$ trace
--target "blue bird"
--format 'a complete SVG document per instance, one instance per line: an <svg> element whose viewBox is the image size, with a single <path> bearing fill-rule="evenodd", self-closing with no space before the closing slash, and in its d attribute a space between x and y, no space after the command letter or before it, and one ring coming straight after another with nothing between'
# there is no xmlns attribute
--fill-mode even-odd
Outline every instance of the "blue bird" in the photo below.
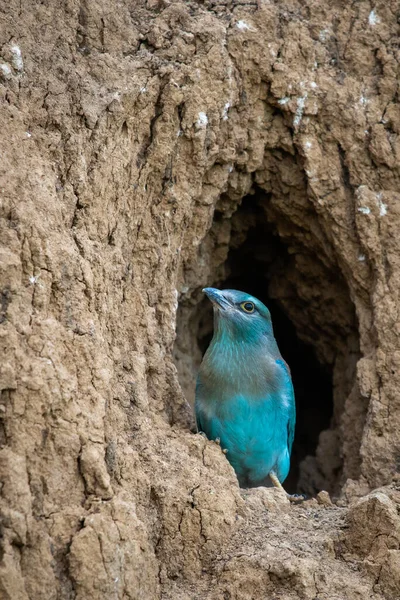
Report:
<svg viewBox="0 0 400 600"><path fill-rule="evenodd" d="M280 353L274 336L270 313L267 307L255 297L237 290L221 290L205 287L204 292L212 302L214 310L214 334L200 367L196 388L195 411L198 429L210 439L219 442L236 473L241 487L274 486L283 489L281 484L288 475L296 416L294 392L289 368Z"/></svg>

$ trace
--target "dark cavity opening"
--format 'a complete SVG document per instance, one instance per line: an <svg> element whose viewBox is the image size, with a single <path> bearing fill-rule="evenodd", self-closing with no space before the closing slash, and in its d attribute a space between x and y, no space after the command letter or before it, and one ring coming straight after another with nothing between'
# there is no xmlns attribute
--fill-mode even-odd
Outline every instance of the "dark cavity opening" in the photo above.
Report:
<svg viewBox="0 0 400 600"><path fill-rule="evenodd" d="M213 241L204 240L210 252L209 261L217 256L218 232L224 230L226 240L226 223L230 222L229 246L226 250L226 261L216 266L214 279L206 281L204 285L225 289L231 288L249 292L267 305L271 312L275 336L282 355L290 366L296 399L297 418L290 473L284 484L288 492L305 492L309 494L325 488L334 493L339 490L343 474L343 461L339 431L340 415L344 408L345 398L352 390L359 338L354 333L354 309L350 301L347 288L338 269L329 269L316 254L290 238L290 234L284 239L278 235L277 225L268 216L269 197L259 189L255 194L245 197L237 211L232 215L216 210L210 235ZM186 299L182 297L179 309L175 358L182 387L189 402L193 403L195 378L203 355L212 339L213 317L211 305L198 288ZM345 377L338 376L337 364L344 364L350 365Z"/></svg>

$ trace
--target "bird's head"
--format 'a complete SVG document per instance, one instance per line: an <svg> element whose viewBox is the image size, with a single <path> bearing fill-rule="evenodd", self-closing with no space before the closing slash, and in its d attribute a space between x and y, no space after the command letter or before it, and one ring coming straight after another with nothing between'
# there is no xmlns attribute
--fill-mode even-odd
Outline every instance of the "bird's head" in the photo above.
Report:
<svg viewBox="0 0 400 600"><path fill-rule="evenodd" d="M214 334L217 338L221 336L230 338L232 341L241 342L254 342L263 341L273 335L271 316L267 307L258 299L244 292L236 290L220 290L213 288L205 288L203 291L213 304L214 312Z"/></svg>

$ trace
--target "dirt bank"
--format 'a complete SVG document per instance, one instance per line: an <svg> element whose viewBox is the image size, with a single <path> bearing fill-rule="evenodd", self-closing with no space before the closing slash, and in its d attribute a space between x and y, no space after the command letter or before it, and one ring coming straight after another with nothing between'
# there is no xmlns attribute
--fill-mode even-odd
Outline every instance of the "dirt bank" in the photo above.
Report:
<svg viewBox="0 0 400 600"><path fill-rule="evenodd" d="M399 10L396 2L259 2L79 1L31 3L9 1L0 11L0 359L0 472L2 523L0 583L1 596L11 600L256 599L394 599L400 596L400 542L399 493L400 430L399 271L400 264L399 143ZM218 447L194 434L191 404L196 370L211 330L210 313L201 293L202 286L233 284L252 288L275 309L277 330L297 378L299 418L291 486L314 494L324 488L339 500L332 505L326 494L294 508L272 489L241 493L231 468Z"/></svg>

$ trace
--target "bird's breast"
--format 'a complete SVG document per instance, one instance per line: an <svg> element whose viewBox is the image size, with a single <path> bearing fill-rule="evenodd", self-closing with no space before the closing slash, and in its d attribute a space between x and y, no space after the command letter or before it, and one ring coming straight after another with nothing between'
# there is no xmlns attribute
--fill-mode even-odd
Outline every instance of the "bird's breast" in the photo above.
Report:
<svg viewBox="0 0 400 600"><path fill-rule="evenodd" d="M264 398L282 387L282 379L287 376L277 358L260 349L239 348L220 348L216 345L207 351L199 371L198 386L201 390L201 395L206 398L217 394L221 401L232 397L241 394L254 398Z"/></svg>

